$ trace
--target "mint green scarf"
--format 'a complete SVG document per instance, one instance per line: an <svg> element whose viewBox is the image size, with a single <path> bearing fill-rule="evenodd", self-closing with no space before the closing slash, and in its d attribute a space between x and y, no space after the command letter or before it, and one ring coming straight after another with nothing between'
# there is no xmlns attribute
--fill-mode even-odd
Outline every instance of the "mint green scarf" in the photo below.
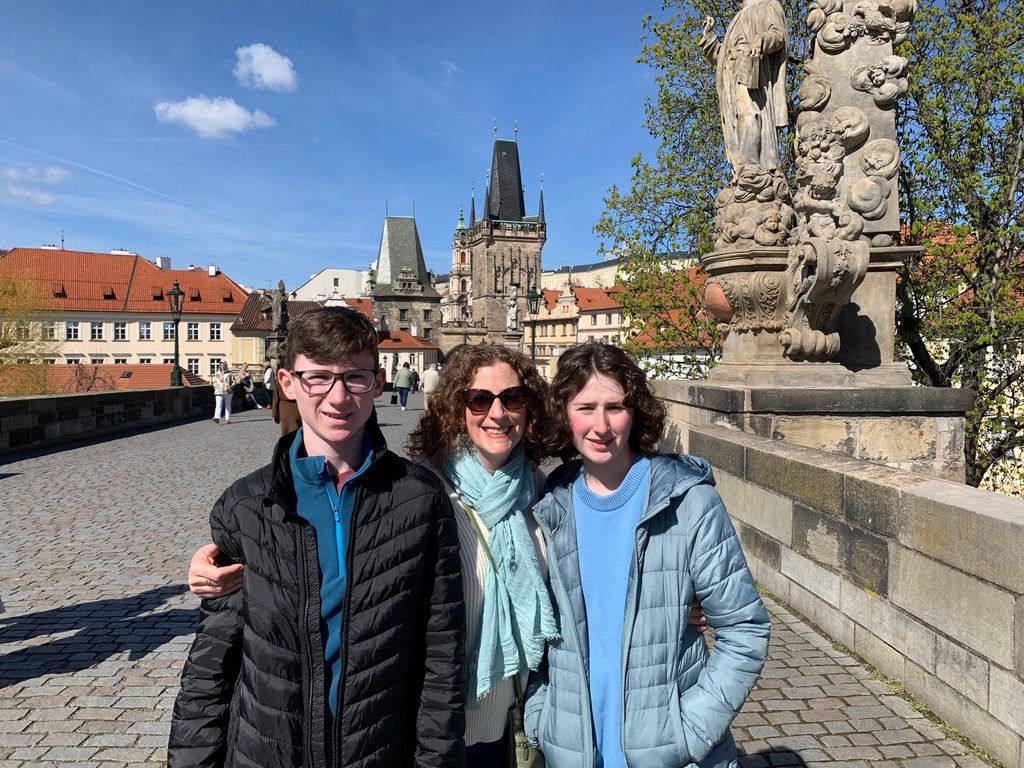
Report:
<svg viewBox="0 0 1024 768"><path fill-rule="evenodd" d="M558 629L547 588L541 573L535 549L522 512L529 508L535 496L534 476L521 444L514 449L507 463L492 475L482 466L475 451L465 446L444 458L443 469L455 488L461 501L475 511L489 531L488 544L498 569L487 568L484 585L482 619L477 648L468 649L469 668L469 690L478 701L500 680L518 674L523 668L536 669L542 659L545 640L558 638Z"/></svg>

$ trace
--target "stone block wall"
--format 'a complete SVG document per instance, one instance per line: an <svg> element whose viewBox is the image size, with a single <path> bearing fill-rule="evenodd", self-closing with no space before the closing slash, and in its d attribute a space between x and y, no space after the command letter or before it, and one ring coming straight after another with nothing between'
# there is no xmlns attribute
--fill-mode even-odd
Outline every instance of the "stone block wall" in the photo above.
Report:
<svg viewBox="0 0 1024 768"><path fill-rule="evenodd" d="M213 386L208 386L48 395L0 399L0 455L38 448L171 422L210 416L213 410Z"/></svg>
<svg viewBox="0 0 1024 768"><path fill-rule="evenodd" d="M670 438L713 463L718 484L757 580L816 624L828 635L851 649L887 675L899 679L916 698L1011 768L1024 768L1024 502L950 482L745 432L725 425L680 421L677 407Z"/></svg>

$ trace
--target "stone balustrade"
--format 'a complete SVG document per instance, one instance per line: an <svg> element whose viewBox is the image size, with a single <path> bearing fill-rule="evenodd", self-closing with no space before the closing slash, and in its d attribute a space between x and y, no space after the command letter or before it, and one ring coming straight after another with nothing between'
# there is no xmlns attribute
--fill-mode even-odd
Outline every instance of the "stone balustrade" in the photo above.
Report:
<svg viewBox="0 0 1024 768"><path fill-rule="evenodd" d="M0 455L61 444L70 441L84 439L210 415L213 408L213 386L206 386L61 394L0 399Z"/></svg>

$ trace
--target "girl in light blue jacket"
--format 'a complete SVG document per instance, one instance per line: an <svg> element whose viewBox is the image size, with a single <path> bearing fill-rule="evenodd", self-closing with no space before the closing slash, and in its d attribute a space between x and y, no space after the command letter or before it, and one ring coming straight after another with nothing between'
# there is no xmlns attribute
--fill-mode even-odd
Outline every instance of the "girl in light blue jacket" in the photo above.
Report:
<svg viewBox="0 0 1024 768"><path fill-rule="evenodd" d="M757 680L768 650L769 622L728 515L716 490L709 464L692 456L661 454L655 451L665 422L665 409L649 390L644 372L615 346L587 342L562 354L551 388L551 451L565 460L583 459L558 469L548 480L548 494L533 508L547 545L551 587L560 619L562 637L548 644L545 664L530 679L525 710L527 737L543 751L548 768L722 768L737 765L737 752L728 728ZM699 599L716 640L711 651L697 628L687 623L693 598Z"/></svg>

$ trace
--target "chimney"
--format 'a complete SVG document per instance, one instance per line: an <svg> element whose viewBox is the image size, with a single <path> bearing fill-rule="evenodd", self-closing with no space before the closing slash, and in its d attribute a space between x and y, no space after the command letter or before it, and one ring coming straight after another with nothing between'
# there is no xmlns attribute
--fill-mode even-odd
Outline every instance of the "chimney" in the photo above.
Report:
<svg viewBox="0 0 1024 768"><path fill-rule="evenodd" d="M171 258L167 256L157 256L155 262L157 267L162 270L167 270L171 269Z"/></svg>
<svg viewBox="0 0 1024 768"><path fill-rule="evenodd" d="M214 277L220 272L217 266L211 264L208 268L208 273L210 277Z"/></svg>

